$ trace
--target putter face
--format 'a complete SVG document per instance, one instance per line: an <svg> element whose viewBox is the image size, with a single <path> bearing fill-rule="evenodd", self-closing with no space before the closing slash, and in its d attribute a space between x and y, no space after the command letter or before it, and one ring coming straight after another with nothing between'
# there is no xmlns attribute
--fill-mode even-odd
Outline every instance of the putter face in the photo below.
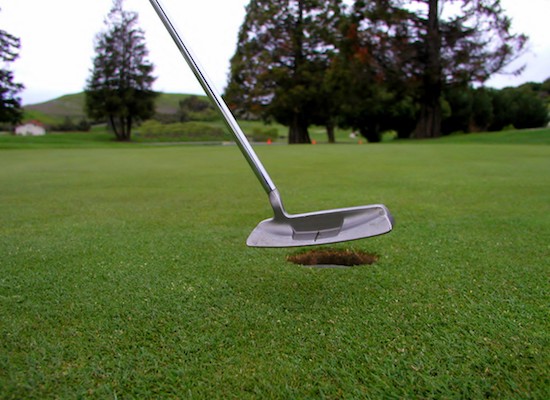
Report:
<svg viewBox="0 0 550 400"><path fill-rule="evenodd" d="M247 239L247 245L253 247L292 247L318 245L348 241L380 235L390 232L393 227L393 218L385 206L381 205L371 205L367 206L347 208L293 215L287 214L283 215L276 213L275 217L260 222Z"/></svg>
<svg viewBox="0 0 550 400"><path fill-rule="evenodd" d="M279 192L275 189L269 193L269 200L274 213L274 217L260 222L247 239L247 245L253 247L293 247L319 245L355 240L384 234L390 232L393 227L393 219L387 208L382 205L372 205L338 209L293 215L286 213Z"/></svg>

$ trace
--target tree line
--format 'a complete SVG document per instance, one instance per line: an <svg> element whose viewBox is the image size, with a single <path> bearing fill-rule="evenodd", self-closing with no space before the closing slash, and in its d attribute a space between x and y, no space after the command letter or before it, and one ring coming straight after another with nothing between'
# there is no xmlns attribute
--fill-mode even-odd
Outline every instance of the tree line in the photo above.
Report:
<svg viewBox="0 0 550 400"><path fill-rule="evenodd" d="M482 84L494 74L505 70L524 50L527 36L511 32L511 20L505 15L499 0L414 0L355 0L351 5L341 0L252 0L247 7L246 18L240 29L236 52L231 61L230 79L226 94L229 105L239 115L273 120L289 126L289 142L309 143L308 127L313 124L326 126L329 141L334 141L334 126L351 127L372 142L380 141L382 131L393 129L402 138L432 138L458 130L462 131L497 129L503 125L540 126L546 121L547 111L540 97L543 93L530 87L499 91L483 88ZM529 103L535 108L532 119L518 115L517 121L504 118L501 114L512 115L510 107L525 108L515 103ZM508 73L520 73L521 68Z"/></svg>
<svg viewBox="0 0 550 400"><path fill-rule="evenodd" d="M483 83L495 73L503 72L524 50L527 36L511 32L511 20L505 15L499 0L413 0L251 0L246 9L246 17L239 31L237 49L232 59L228 85L223 95L234 113L243 118L278 122L289 127L289 143L310 143L308 129L312 124L325 126L330 143L334 141L334 129L338 126L355 130L371 142L379 141L383 131L394 130L400 138L431 138L459 131L463 132L538 127L547 123L550 80L499 90L484 87ZM105 20L105 28L97 34L92 72L86 83L86 113L94 121L106 121L118 140L130 141L132 127L155 115L154 66L149 60L143 29L139 29L137 13L124 10L122 0L113 0L112 7ZM22 116L19 93L24 85L14 82L12 71L3 68L0 72L0 122L16 123ZM0 59L6 63L16 60L20 46L19 39L0 29ZM212 115L213 109L190 97L180 105L179 121L195 119L197 115ZM520 74L521 68L507 72Z"/></svg>

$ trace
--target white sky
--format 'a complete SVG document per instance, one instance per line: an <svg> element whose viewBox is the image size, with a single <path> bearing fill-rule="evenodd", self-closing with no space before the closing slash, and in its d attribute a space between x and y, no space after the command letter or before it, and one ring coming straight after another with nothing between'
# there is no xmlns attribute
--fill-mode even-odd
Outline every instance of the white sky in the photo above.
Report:
<svg viewBox="0 0 550 400"><path fill-rule="evenodd" d="M15 80L24 84L27 88L22 92L23 104L31 104L52 99L61 95L79 92L83 90L91 68L94 55L94 37L103 27L103 21L111 8L112 0L6 0L0 4L0 28L21 39L20 58L10 65L15 74ZM163 4L219 91L223 91L226 84L230 58L235 51L238 30L245 17L245 7L249 0L162 0ZM520 84L527 81L543 81L550 76L550 42L547 25L550 12L550 0L500 0L513 20L513 30L530 35L529 51L520 59L519 64L528 64L522 76L496 76L488 82L488 86L499 87ZM156 15L148 0L125 0L125 8L139 12L139 26L145 30L150 59L155 65L155 74L158 78L154 86L155 90L166 92L203 93L201 89Z"/></svg>

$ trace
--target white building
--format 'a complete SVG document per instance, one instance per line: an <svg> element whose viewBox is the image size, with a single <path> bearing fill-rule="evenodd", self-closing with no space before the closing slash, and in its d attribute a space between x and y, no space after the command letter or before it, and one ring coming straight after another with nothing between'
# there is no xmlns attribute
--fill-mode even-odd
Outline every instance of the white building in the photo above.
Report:
<svg viewBox="0 0 550 400"><path fill-rule="evenodd" d="M30 136L41 136L46 134L46 131L44 127L40 122L36 121L31 121L24 124L17 126L15 130L15 135Z"/></svg>

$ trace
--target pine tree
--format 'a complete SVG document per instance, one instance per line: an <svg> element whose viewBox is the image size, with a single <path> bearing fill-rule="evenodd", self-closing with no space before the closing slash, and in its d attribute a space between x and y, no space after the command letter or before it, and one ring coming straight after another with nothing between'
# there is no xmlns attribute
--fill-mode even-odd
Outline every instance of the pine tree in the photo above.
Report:
<svg viewBox="0 0 550 400"><path fill-rule="evenodd" d="M339 19L342 0L252 0L247 7L247 14L239 33L237 50L231 61L231 69L230 82L226 91L226 97L230 106L241 115L259 115L267 119L273 119L289 127L289 143L310 143L308 125L322 120L320 110L324 108L323 75L330 64L335 49L334 38Z"/></svg>
<svg viewBox="0 0 550 400"><path fill-rule="evenodd" d="M380 1L357 1L352 9L343 20L341 26L342 33L338 43L338 53L329 70L326 78L330 86L330 96L336 99L339 126L349 127L358 132L370 142L380 142L381 132L389 129L397 131L400 136L408 136L413 128L416 109L411 93L415 92L412 85L404 85L405 77L410 75L403 60L408 59L412 50L406 46L402 46L403 36L408 44L407 26L402 23L402 15L385 7L388 2Z"/></svg>
<svg viewBox="0 0 550 400"><path fill-rule="evenodd" d="M113 0L113 6L105 21L106 30L97 34L95 47L96 55L93 64L92 74L87 83L86 92L86 109L88 116L96 120L106 120L116 136L117 140L126 141L131 140L131 131L135 122L151 117L155 111L155 105L154 101L157 95L152 89L152 85L155 79L152 75L154 65L147 60L148 52L145 43L144 31L137 27L138 21L138 13L123 10L123 0Z"/></svg>
<svg viewBox="0 0 550 400"><path fill-rule="evenodd" d="M6 68L0 68L0 122L6 122L12 124L19 123L22 117L21 100L17 95L24 87L21 83L14 82L14 76L12 71ZM20 46L20 39L2 30L0 30L0 59L4 64L12 62L18 58Z"/></svg>

